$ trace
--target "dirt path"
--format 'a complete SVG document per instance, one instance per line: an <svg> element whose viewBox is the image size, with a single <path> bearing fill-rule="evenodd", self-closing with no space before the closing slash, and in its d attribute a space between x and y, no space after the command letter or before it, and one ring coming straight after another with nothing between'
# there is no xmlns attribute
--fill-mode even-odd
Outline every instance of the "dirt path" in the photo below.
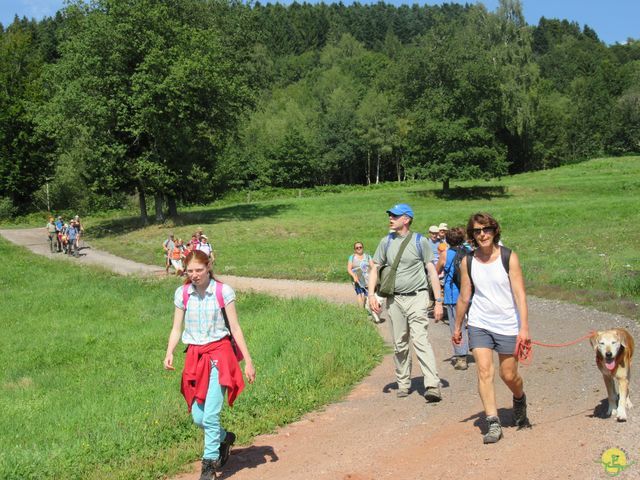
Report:
<svg viewBox="0 0 640 480"><path fill-rule="evenodd" d="M447 361L451 353L448 327L443 324L431 324L430 337L438 359L444 398L438 405L427 405L420 395L421 377L414 361L414 385L418 388L406 399L396 399L392 360L389 355L343 401L331 405L271 434L258 436L252 445L234 448L223 477L240 480L303 479L373 480L384 479L461 479L473 473L473 478L570 479L603 479L609 477L599 462L605 450L618 447L626 452L628 463L635 462L616 477L625 479L640 479L640 415L636 414L640 401L640 387L637 358L631 392L636 408L630 412L630 421L623 423L602 417L606 407L606 391L588 342L561 349L535 347L533 365L522 368L533 429L520 431L510 427L505 428L505 438L496 445L486 446L481 444L482 406L476 391L476 378L473 366L467 371L455 371ZM621 326L630 329L639 344L640 330L632 320L561 302L530 297L530 320L533 339L556 344L577 338L590 330ZM283 296L318 296L334 302L355 302L350 286L339 284L228 277L223 279L239 290L253 290ZM101 265L123 274L161 274L163 269L139 264L87 248L81 258L68 260ZM47 253L44 229L27 230L0 230L1 235L38 253L57 258L63 255ZM509 425L511 400L506 388L496 379L497 398L503 423ZM198 464L194 464L192 473L177 476L177 480L197 479ZM380 333L388 340L387 325L381 324Z"/></svg>

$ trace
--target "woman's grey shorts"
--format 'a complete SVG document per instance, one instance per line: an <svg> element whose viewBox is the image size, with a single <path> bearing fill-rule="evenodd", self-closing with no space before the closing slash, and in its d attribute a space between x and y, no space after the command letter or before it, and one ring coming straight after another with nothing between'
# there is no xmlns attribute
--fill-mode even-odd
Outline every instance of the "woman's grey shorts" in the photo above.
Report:
<svg viewBox="0 0 640 480"><path fill-rule="evenodd" d="M517 335L503 335L492 332L488 330L472 326L468 326L469 347L471 351L475 348L488 348L493 350L500 354L514 354L515 351Z"/></svg>

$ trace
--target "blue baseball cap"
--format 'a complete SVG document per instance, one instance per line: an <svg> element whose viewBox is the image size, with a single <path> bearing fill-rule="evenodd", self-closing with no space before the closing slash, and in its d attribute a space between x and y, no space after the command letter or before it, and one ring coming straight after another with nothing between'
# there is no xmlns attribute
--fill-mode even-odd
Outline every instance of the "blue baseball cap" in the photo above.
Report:
<svg viewBox="0 0 640 480"><path fill-rule="evenodd" d="M398 204L385 212L388 214L390 214L398 216L405 215L409 216L410 218L414 218L414 214L412 208L407 204Z"/></svg>

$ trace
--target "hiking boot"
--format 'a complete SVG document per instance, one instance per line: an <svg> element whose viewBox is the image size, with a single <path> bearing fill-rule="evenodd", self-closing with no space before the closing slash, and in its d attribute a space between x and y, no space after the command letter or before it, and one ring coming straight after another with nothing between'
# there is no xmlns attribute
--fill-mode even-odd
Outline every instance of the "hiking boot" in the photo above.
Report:
<svg viewBox="0 0 640 480"><path fill-rule="evenodd" d="M513 398L513 414L515 426L519 429L531 427L531 425L527 415L526 395L525 394L519 399Z"/></svg>
<svg viewBox="0 0 640 480"><path fill-rule="evenodd" d="M466 370L468 369L468 365L467 361L466 356L460 356L456 358L454 362L454 369L459 370Z"/></svg>
<svg viewBox="0 0 640 480"><path fill-rule="evenodd" d="M397 398L405 398L409 396L411 390L403 388L398 388L396 395L397 395Z"/></svg>
<svg viewBox="0 0 640 480"><path fill-rule="evenodd" d="M214 460L210 459L202 459L202 467L201 474L198 480L212 480L217 478L220 471L220 467L221 467L219 459Z"/></svg>
<svg viewBox="0 0 640 480"><path fill-rule="evenodd" d="M440 390L440 386L435 386L437 387L427 387L424 396L427 402L434 403L438 402L442 400L442 396Z"/></svg>
<svg viewBox="0 0 640 480"><path fill-rule="evenodd" d="M488 444L497 443L503 436L502 430L499 418L496 416L488 416L487 419L488 425L488 429L487 433L483 437L483 443Z"/></svg>
<svg viewBox="0 0 640 480"><path fill-rule="evenodd" d="M224 440L220 445L219 452L220 456L219 457L219 462L221 467L227 463L232 445L234 444L236 439L236 435L232 432L227 432Z"/></svg>

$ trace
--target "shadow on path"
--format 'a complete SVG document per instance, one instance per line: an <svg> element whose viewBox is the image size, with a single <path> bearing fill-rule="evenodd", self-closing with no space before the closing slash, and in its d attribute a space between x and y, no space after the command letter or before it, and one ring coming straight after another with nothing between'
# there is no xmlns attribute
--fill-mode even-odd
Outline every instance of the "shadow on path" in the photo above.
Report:
<svg viewBox="0 0 640 480"><path fill-rule="evenodd" d="M225 465L224 470L225 475L231 475L241 470L250 469L254 469L260 465L267 463L272 463L276 462L280 459L272 446L264 445L251 445L251 446L240 448L234 448L231 453L231 461Z"/></svg>

